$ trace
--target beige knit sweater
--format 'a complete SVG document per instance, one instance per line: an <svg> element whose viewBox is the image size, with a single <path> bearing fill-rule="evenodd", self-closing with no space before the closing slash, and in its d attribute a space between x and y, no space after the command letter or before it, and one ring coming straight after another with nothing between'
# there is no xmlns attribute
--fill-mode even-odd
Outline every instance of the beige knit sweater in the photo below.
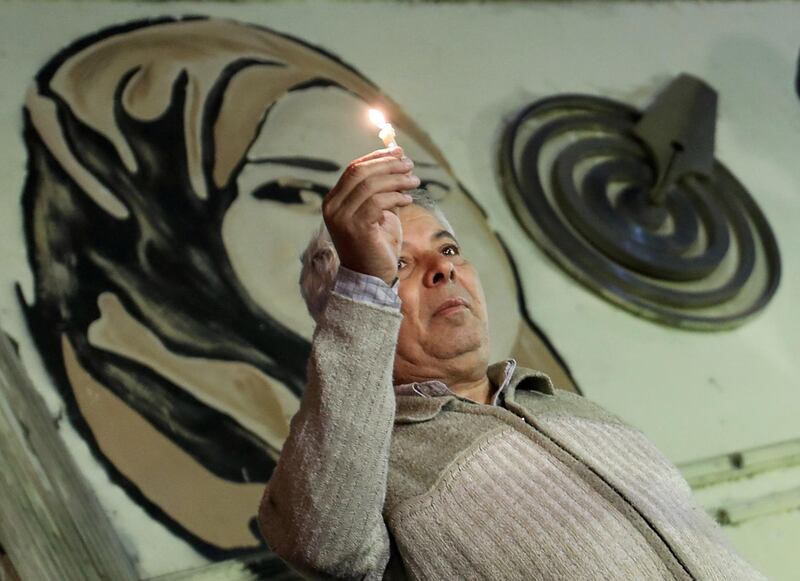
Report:
<svg viewBox="0 0 800 581"><path fill-rule="evenodd" d="M501 406L480 405L454 396L395 396L392 386L392 365L401 315L393 309L365 304L334 294L316 331L309 366L309 382L277 466L267 486L258 518L269 547L300 572L315 578L372 579L388 578L443 579L597 580L704 579L727 580L764 579L731 548L718 526L693 502L688 485L661 453L638 431L579 396L554 389L546 375L526 369L516 369ZM490 379L497 383L502 367L489 368Z"/></svg>

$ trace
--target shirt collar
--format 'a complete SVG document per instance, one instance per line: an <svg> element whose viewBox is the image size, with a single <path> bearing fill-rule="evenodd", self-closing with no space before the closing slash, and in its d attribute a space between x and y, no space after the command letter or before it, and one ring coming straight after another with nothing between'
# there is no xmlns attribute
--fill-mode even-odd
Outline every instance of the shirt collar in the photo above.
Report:
<svg viewBox="0 0 800 581"><path fill-rule="evenodd" d="M436 380L395 385L397 400L396 423L408 423L430 419L438 414L444 404L452 398L465 399L451 391L443 382ZM487 368L487 375L491 384L497 388L492 404L496 405L501 401L501 397L513 401L517 389L536 391L550 395L554 393L554 387L549 377L542 372L518 366L513 358L493 364Z"/></svg>
<svg viewBox="0 0 800 581"><path fill-rule="evenodd" d="M419 396L431 398L432 397L449 396L460 397L449 389L443 382L436 380L428 380L430 381L409 383L394 386L395 394L399 396ZM501 395L508 386L510 382L517 365L515 359L509 359L503 362L493 365L487 370L490 382L495 389L492 405L496 405ZM502 374L497 372L502 368Z"/></svg>

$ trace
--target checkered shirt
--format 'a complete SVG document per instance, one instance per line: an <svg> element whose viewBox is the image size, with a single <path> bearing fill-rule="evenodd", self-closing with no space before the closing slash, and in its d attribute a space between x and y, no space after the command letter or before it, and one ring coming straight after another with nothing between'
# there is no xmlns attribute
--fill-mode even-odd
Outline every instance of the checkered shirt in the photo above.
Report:
<svg viewBox="0 0 800 581"><path fill-rule="evenodd" d="M338 271L333 290L337 293L351 299L372 304L400 309L401 301L397 292L397 279L392 286L387 285L383 280L377 277L353 271L340 265Z"/></svg>

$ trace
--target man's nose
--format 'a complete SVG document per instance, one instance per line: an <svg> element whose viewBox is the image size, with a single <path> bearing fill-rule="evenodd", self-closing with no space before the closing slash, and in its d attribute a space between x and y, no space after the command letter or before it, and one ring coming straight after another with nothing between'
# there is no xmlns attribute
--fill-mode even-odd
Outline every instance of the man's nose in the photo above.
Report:
<svg viewBox="0 0 800 581"><path fill-rule="evenodd" d="M444 256L438 256L431 261L425 276L425 285L429 287L433 287L454 282L456 277L456 269L452 262Z"/></svg>

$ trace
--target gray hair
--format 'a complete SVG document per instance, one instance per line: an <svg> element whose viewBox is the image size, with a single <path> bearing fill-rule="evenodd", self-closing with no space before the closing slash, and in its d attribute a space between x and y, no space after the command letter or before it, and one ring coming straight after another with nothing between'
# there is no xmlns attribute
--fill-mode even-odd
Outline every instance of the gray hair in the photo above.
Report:
<svg viewBox="0 0 800 581"><path fill-rule="evenodd" d="M331 291L333 287L340 264L339 258L327 228L323 222L311 238L305 250L300 257L302 267L299 281L301 294L313 319L317 321L324 309ZM455 234L451 225L431 195L425 189L415 189L403 192L412 196L412 203L430 212L450 233Z"/></svg>

